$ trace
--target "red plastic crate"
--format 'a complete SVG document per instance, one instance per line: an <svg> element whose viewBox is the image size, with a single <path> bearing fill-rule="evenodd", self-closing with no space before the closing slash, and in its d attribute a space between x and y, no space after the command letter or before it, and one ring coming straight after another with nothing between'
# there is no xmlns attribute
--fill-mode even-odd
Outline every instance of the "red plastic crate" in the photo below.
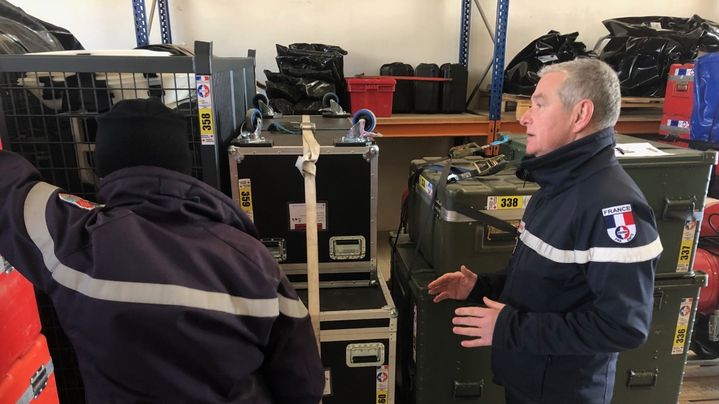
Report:
<svg viewBox="0 0 719 404"><path fill-rule="evenodd" d="M692 113L693 103L694 63L688 63L686 64L672 64L669 70L664 102L663 115L668 116L679 116L690 117Z"/></svg>
<svg viewBox="0 0 719 404"><path fill-rule="evenodd" d="M396 80L389 78L346 78L350 95L350 102L352 114L361 109L369 109L378 117L391 117L393 96L395 90Z"/></svg>
<svg viewBox="0 0 719 404"><path fill-rule="evenodd" d="M40 334L35 340L29 351L15 362L8 371L1 374L0 379L0 403L32 402L34 404L55 404L59 403L54 370L44 335Z"/></svg>
<svg viewBox="0 0 719 404"><path fill-rule="evenodd" d="M8 370L12 364L22 355L28 351L40 333L41 327L37 306L32 285L16 270L6 271L4 258L0 257L0 374Z"/></svg>

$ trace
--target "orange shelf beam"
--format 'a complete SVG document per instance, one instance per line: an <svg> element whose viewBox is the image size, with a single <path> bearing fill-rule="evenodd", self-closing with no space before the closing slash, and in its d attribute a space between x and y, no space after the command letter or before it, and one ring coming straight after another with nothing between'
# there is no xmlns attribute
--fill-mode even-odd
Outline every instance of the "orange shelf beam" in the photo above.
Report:
<svg viewBox="0 0 719 404"><path fill-rule="evenodd" d="M476 137L489 136L492 131L492 123L486 115L464 114L397 114L393 117L377 118L377 131L386 137ZM657 115L630 115L621 117L615 128L618 133L627 134L650 134L657 133L661 116ZM525 128L516 119L513 113L508 113L503 115L499 128L501 133L525 133Z"/></svg>

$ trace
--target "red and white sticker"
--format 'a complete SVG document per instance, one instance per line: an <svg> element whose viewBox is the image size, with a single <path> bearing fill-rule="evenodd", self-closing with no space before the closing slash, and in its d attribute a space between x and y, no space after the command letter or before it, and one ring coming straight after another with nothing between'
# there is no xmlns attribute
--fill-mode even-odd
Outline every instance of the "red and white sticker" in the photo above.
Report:
<svg viewBox="0 0 719 404"><path fill-rule="evenodd" d="M304 231L306 228L306 208L304 203L291 203L289 206L289 229L293 231ZM318 231L327 230L327 224L326 203L318 203L316 205L316 212Z"/></svg>
<svg viewBox="0 0 719 404"><path fill-rule="evenodd" d="M59 199L65 202L78 207L85 210L89 211L99 207L103 207L104 205L92 202L84 199L77 196L65 193L59 193L58 195Z"/></svg>
<svg viewBox="0 0 719 404"><path fill-rule="evenodd" d="M377 366L376 375L376 404L385 404L389 402L389 381L390 377L388 365Z"/></svg>

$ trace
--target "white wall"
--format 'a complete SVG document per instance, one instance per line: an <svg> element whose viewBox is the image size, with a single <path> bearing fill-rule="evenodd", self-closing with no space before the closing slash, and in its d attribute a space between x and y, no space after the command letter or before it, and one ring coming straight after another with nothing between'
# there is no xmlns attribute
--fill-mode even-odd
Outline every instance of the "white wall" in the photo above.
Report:
<svg viewBox="0 0 719 404"><path fill-rule="evenodd" d="M340 45L350 53L345 58L345 74L350 75L358 73L377 74L380 64L395 61L402 61L415 65L421 62L457 62L461 2L457 0L272 0L259 1L239 0L169 0L171 25L174 43L192 44L195 39L213 41L215 54L223 56L243 56L249 47L257 50L257 80L264 80L263 69L277 70L274 60L276 43L317 42ZM579 31L579 39L590 47L607 32L601 23L603 19L620 16L665 15L688 17L694 14L719 22L719 2L712 0L656 0L650 1L606 0L511 0L509 9L507 62L530 41L552 29L565 33ZM87 49L130 48L136 46L131 0L10 0L34 16L69 29ZM470 60L470 82L475 82L491 58L492 44L477 11L473 6ZM495 18L496 0L478 0L493 26ZM155 20L150 41L160 43L159 24ZM151 0L146 0L149 12Z"/></svg>

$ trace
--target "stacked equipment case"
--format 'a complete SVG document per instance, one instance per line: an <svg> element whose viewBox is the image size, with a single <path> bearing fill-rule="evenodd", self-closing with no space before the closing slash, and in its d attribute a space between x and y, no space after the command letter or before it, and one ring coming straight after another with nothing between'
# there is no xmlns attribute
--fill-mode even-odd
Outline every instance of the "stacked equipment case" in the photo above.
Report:
<svg viewBox="0 0 719 404"><path fill-rule="evenodd" d="M620 354L618 359L613 403L620 404L641 402L664 403L676 403L681 385L695 318L700 288L706 284L706 275L692 271L710 175L717 158L716 151L697 151L622 135L616 135L616 155L621 165L637 184L655 213L658 231L664 249L657 264L655 283L653 319L648 341L640 347ZM500 147L500 152L517 163L526 153L526 135L509 135L509 142Z"/></svg>
<svg viewBox="0 0 719 404"><path fill-rule="evenodd" d="M409 185L407 229L412 240L419 243L419 249L424 259L440 274L459 270L460 265L465 265L477 272L492 272L503 268L516 242L515 235L476 218L470 216L472 211L478 211L517 227L532 194L539 188L536 184L517 179L514 168L506 168L493 174L473 176L440 186L443 165L449 164L455 169L468 173L490 160L480 157L469 156L461 159L443 160L439 158L428 158L412 160L409 171L418 178Z"/></svg>
<svg viewBox="0 0 719 404"><path fill-rule="evenodd" d="M459 346L462 338L452 333L452 320L455 308L473 305L473 303L448 300L434 304L426 286L438 276L435 270L417 253L415 244L405 235L401 235L392 254L391 279L392 296L399 311L397 357L397 401L406 404L443 404L456 403L489 404L502 403L504 399L503 387L492 383L492 373L489 365L491 351L488 347L469 349Z"/></svg>
<svg viewBox="0 0 719 404"><path fill-rule="evenodd" d="M493 383L490 364L491 348L466 349L460 346L461 338L451 332L454 310L459 307L476 305L477 302L444 301L434 304L426 286L439 275L418 253L416 246L406 235L401 235L392 256L392 273L391 280L392 296L399 311L397 357L397 397L403 403L475 403L500 404L504 402L503 388ZM658 276L655 284L653 318L648 340L639 348L619 353L612 404L652 403L671 404L677 403L694 322L699 291L707 279L704 274L688 273L675 276Z"/></svg>
<svg viewBox="0 0 719 404"><path fill-rule="evenodd" d="M492 175L442 182L442 175L458 176L485 159L471 157L462 159L426 158L412 162L407 207L407 235L401 235L393 252L391 281L393 297L400 312L398 334L398 397L409 403L438 402L503 403L501 387L491 384L490 351L463 349L459 344L460 338L451 334L451 320L455 307L477 303L461 302L433 303L426 290L427 284L441 274L458 270L460 264L468 265L475 273L500 270L509 259L515 242L488 222L464 214L476 210L511 223L520 218L531 194L539 188L535 184L518 181L511 166ZM617 135L619 161L631 177L636 181L655 213L664 251L658 264L654 293L653 321L647 342L636 349L620 353L617 364L613 404L627 404L639 402L673 403L677 400L695 317L699 291L707 277L691 270L710 171L717 153L694 151ZM501 146L500 152L516 165L524 154L526 136L512 135L509 142ZM448 163L453 169L442 172L442 167ZM503 204L507 209L496 209Z"/></svg>
<svg viewBox="0 0 719 404"><path fill-rule="evenodd" d="M284 116L261 120L252 112L248 112L243 131L229 149L230 173L233 198L255 223L262 241L272 253L305 302L309 301L308 276L304 182L296 164L303 151L302 130L312 126L320 151L316 164L316 180L319 274L319 310L320 350L325 370L326 382L323 403L394 403L396 332L397 314L385 280L377 270L376 254L377 164L379 149L370 138L347 139L354 122L346 117L300 116Z"/></svg>
<svg viewBox="0 0 719 404"><path fill-rule="evenodd" d="M637 183L655 214L659 234L664 249L657 265L657 274L668 274L691 271L693 263L710 175L717 160L717 152L692 150L623 135L616 135L618 161L633 180ZM526 144L526 135L509 135L509 141L500 147L500 151L511 160L518 163L525 154Z"/></svg>

